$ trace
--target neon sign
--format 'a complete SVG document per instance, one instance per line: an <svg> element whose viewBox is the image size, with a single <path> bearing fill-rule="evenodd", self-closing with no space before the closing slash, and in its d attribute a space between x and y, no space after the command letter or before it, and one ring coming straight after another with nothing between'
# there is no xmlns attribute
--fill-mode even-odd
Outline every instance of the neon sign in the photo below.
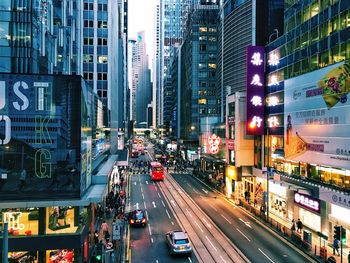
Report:
<svg viewBox="0 0 350 263"><path fill-rule="evenodd" d="M213 154L217 154L219 152L220 148L219 145L220 147L221 141L222 141L220 137L215 134L212 134L212 135L208 137L209 151L209 153Z"/></svg>
<svg viewBox="0 0 350 263"><path fill-rule="evenodd" d="M25 225L21 223L20 224L20 219L22 216L22 212L5 212L4 215L4 223L8 223L8 225L9 229L18 230L23 230L25 227Z"/></svg>
<svg viewBox="0 0 350 263"><path fill-rule="evenodd" d="M246 94L247 119L246 126L246 133L249 135L264 135L264 105L263 101L265 100L264 93L265 78L264 71L264 47L260 46L247 46L247 60L246 75L247 79L246 84L247 85Z"/></svg>
<svg viewBox="0 0 350 263"><path fill-rule="evenodd" d="M320 200L312 197L310 196L304 195L300 193L295 193L294 198L294 203L296 203L298 205L314 212L320 213Z"/></svg>

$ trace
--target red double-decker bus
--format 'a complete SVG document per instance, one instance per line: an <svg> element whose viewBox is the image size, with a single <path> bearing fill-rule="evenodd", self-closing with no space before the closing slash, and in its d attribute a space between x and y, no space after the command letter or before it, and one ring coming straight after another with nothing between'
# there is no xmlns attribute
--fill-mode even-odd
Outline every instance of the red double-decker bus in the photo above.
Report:
<svg viewBox="0 0 350 263"><path fill-rule="evenodd" d="M151 170L150 174L151 180L155 181L156 180L164 180L165 177L164 170L163 166L158 162L151 162Z"/></svg>

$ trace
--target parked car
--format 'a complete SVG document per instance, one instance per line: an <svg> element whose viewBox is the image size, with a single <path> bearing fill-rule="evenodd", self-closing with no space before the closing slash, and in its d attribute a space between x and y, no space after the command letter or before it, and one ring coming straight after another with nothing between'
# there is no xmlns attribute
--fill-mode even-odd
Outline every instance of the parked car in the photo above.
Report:
<svg viewBox="0 0 350 263"><path fill-rule="evenodd" d="M187 233L180 230L181 231L170 231L166 233L166 241L169 248L169 252L171 255L176 254L190 254L192 251L192 249Z"/></svg>
<svg viewBox="0 0 350 263"><path fill-rule="evenodd" d="M144 227L147 223L147 219L144 210L133 210L135 211L130 212L128 216L128 220L130 225L133 226L142 226Z"/></svg>

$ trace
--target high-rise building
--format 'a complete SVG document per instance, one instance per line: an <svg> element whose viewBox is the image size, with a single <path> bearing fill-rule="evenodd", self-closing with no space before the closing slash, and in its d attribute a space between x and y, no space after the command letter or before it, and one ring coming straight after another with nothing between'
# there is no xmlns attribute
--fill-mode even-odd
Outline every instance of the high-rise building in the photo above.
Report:
<svg viewBox="0 0 350 263"><path fill-rule="evenodd" d="M180 104L176 105L179 112L180 127L178 129L181 138L185 140L198 141L201 135L208 133L212 125L218 122L219 113L215 83L216 83L216 75L217 43L219 20L219 7L217 3L206 4L204 5L195 5L193 9L189 14L187 21L185 37L179 53L180 59L181 69L177 71L181 75L179 82L181 86L177 95L180 99ZM173 107L170 112L173 113Z"/></svg>
<svg viewBox="0 0 350 263"><path fill-rule="evenodd" d="M80 21L81 21L77 7L80 3L80 0L72 1L65 0L61 1L42 1L38 0L30 1L19 1L11 0L0 2L0 49L1 53L0 64L0 72L23 73L34 73L81 74L81 28Z"/></svg>
<svg viewBox="0 0 350 263"><path fill-rule="evenodd" d="M285 219L301 218L312 234L320 232L329 237L331 242L334 238L332 228L340 224L349 232L350 218L344 215L350 215L350 164L349 160L350 150L349 130L350 124L349 118L350 102L349 87L350 73L350 26L349 22L350 8L348 1L285 1L284 22L284 34L276 34L271 38L272 42L266 48L267 68L266 107L267 111L266 122L269 134L266 149L270 149L265 156L265 161L274 178L279 178L278 185L285 186L289 184L284 190L286 194L283 201L287 204L280 215ZM303 200L313 200L311 210L307 207L310 203ZM271 207L271 214L275 215L279 212ZM272 193L270 198L276 198L276 194ZM289 204L296 204L294 210ZM295 192L288 189L297 189Z"/></svg>
<svg viewBox="0 0 350 263"><path fill-rule="evenodd" d="M113 127L111 134L111 141L117 142L117 135L119 127L118 116L118 103L113 103L119 100L120 90L123 87L119 83L121 75L117 74L121 62L119 58L119 53L121 48L120 43L120 23L124 21L118 18L123 17L120 13L119 2L111 1L110 0L94 1L83 0L83 17L82 21L83 27L83 75L108 110L104 113L108 120L107 126ZM112 145L112 152L116 149L116 145Z"/></svg>
<svg viewBox="0 0 350 263"><path fill-rule="evenodd" d="M147 126L147 106L151 103L152 99L152 92L151 75L148 62L148 56L146 52L145 33L144 31L137 33L137 40L133 46L132 59L132 73L133 77L131 101L132 101L133 119L136 123L136 127L141 126Z"/></svg>
<svg viewBox="0 0 350 263"><path fill-rule="evenodd" d="M157 126L162 125L169 126L171 119L172 111L172 107L169 107L170 103L172 100L171 72L170 68L172 57L176 54L175 50L180 46L183 40L184 26L189 9L192 1L188 0L184 1L176 0L160 0L160 4L157 7L156 30L156 37L159 38L159 47L157 47L158 55L156 58L155 68L157 77L156 88L157 100L153 103L155 103L156 118Z"/></svg>

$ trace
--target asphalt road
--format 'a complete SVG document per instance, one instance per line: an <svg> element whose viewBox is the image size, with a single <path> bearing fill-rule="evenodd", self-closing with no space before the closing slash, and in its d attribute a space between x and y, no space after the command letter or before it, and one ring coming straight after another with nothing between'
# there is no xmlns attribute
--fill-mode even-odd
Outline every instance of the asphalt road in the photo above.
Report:
<svg viewBox="0 0 350 263"><path fill-rule="evenodd" d="M136 173L130 176L129 182L131 189L130 201L127 210L131 211L137 209L137 208L146 210L146 214L148 217L148 224L144 227L130 227L131 262L136 263L148 263L153 262L157 263L188 262L198 262L194 254L187 256L170 256L168 248L165 242L165 234L167 231L181 229L174 217L173 213L165 201L158 184L153 183L150 179L149 174ZM141 155L137 160L149 160L148 155Z"/></svg>
<svg viewBox="0 0 350 263"><path fill-rule="evenodd" d="M305 255L300 253L284 241L271 233L259 224L256 220L245 213L238 207L231 204L224 198L202 183L196 178L189 174L171 174L175 180L182 188L222 231L243 253L252 263L298 263L313 262L311 258Z"/></svg>

